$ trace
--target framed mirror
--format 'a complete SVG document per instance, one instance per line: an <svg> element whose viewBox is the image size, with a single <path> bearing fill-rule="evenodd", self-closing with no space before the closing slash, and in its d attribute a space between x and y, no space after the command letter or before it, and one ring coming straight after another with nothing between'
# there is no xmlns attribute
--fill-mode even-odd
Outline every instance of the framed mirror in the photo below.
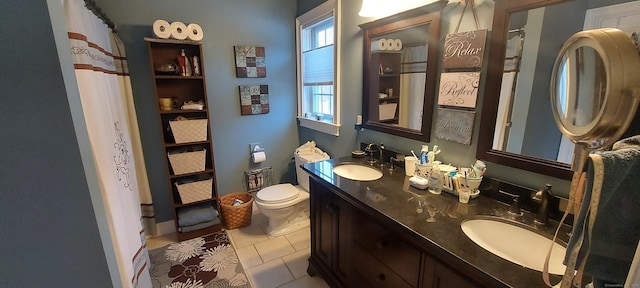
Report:
<svg viewBox="0 0 640 288"><path fill-rule="evenodd" d="M483 160L567 180L571 179L571 165L573 158L573 146L571 141L563 136L555 123L550 97L553 66L557 56L564 42L577 32L587 29L603 28L614 25L629 25L629 21L618 21L622 19L634 19L628 14L629 8L618 8L622 3L633 2L626 0L495 0L495 6L490 46L480 129L476 157ZM615 27L623 30L639 28L640 24L636 23L628 27ZM613 9L623 11L620 17L610 13ZM606 9L607 13L601 13L601 9Z"/></svg>
<svg viewBox="0 0 640 288"><path fill-rule="evenodd" d="M434 3L371 22L359 25L363 30L363 109L363 128L374 130L426 142L430 141L431 115L433 109L436 86L437 67L439 54L440 13L448 1L439 1Z"/></svg>

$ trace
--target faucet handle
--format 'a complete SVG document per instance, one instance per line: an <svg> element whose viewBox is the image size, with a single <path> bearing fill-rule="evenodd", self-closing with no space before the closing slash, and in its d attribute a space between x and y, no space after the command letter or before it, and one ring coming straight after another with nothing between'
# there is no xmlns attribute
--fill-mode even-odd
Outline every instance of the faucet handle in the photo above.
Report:
<svg viewBox="0 0 640 288"><path fill-rule="evenodd" d="M513 201L508 211L508 213L512 214L513 215L519 216L523 215L523 214L520 207L519 206L519 196L517 196L513 198Z"/></svg>

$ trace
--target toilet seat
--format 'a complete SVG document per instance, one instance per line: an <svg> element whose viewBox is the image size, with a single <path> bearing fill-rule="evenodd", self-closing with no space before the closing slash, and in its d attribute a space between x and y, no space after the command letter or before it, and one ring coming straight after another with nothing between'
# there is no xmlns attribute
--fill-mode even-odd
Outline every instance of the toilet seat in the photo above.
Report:
<svg viewBox="0 0 640 288"><path fill-rule="evenodd" d="M290 201L297 198L300 190L289 183L274 185L264 188L256 193L257 201L262 202L268 204L274 204L286 202Z"/></svg>

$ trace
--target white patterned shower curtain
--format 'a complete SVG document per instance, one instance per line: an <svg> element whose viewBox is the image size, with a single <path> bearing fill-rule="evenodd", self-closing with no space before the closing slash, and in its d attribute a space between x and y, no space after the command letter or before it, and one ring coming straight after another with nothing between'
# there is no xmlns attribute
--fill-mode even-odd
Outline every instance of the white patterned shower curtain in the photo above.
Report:
<svg viewBox="0 0 640 288"><path fill-rule="evenodd" d="M99 184L107 216L121 283L123 287L152 287L149 272L149 260L140 205L142 199L138 191L149 190L144 164L130 86L122 47L117 37L102 21L86 8L83 0L64 0L67 28L78 86Z"/></svg>

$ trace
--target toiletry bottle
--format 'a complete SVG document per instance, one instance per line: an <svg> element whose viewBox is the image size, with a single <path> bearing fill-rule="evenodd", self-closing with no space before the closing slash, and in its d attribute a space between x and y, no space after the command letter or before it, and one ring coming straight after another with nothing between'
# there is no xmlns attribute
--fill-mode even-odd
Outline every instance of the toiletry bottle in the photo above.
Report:
<svg viewBox="0 0 640 288"><path fill-rule="evenodd" d="M442 189L444 180L443 175L440 170L438 166L439 165L433 165L431 172L428 179L428 191L435 195L441 194Z"/></svg>
<svg viewBox="0 0 640 288"><path fill-rule="evenodd" d="M198 60L198 56L193 56L193 73L195 76L199 76L201 75L200 70L200 65Z"/></svg>
<svg viewBox="0 0 640 288"><path fill-rule="evenodd" d="M422 147L420 153L420 161L419 159L420 165L424 165L428 163L429 162L428 155L429 152L428 145L422 145Z"/></svg>
<svg viewBox="0 0 640 288"><path fill-rule="evenodd" d="M187 76L186 73L187 72L186 67L186 57L184 49L181 50L181 54L182 55L178 56L178 60L180 67L181 76Z"/></svg>

